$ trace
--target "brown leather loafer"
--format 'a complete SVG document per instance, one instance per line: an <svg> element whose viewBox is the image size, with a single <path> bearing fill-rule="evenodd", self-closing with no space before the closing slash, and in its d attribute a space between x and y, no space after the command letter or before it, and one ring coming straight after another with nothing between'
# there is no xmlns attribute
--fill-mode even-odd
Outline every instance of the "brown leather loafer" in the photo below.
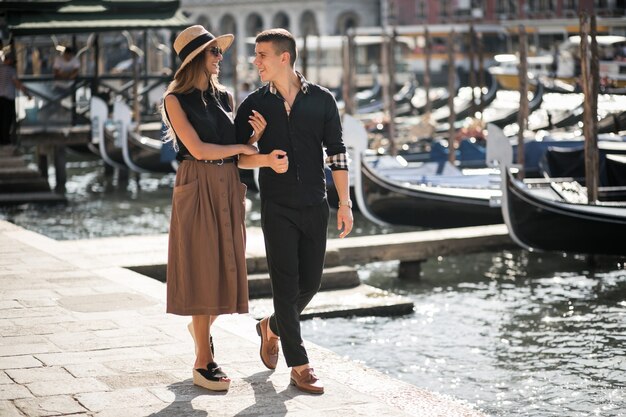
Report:
<svg viewBox="0 0 626 417"><path fill-rule="evenodd" d="M316 394L324 394L324 387L321 381L317 377L314 372L313 368L305 368L300 374L294 369L291 370L291 383L297 387L300 390L307 393Z"/></svg>
<svg viewBox="0 0 626 417"><path fill-rule="evenodd" d="M261 337L260 356L263 363L268 369L275 369L277 365L279 350L278 337L273 336L268 339L268 335L269 317L267 317L258 322L256 326L257 333Z"/></svg>

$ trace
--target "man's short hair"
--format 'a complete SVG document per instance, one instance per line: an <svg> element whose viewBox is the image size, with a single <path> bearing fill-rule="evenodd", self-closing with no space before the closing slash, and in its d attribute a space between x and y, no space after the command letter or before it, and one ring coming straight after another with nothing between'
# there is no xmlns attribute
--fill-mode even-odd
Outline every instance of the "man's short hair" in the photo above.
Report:
<svg viewBox="0 0 626 417"><path fill-rule="evenodd" d="M76 53L75 52L74 48L70 46L66 46L64 49L64 53L72 54Z"/></svg>
<svg viewBox="0 0 626 417"><path fill-rule="evenodd" d="M292 67L294 66L297 58L297 51L295 38L293 36L289 31L281 28L276 28L263 31L257 35L255 42L257 43L266 42L271 42L279 54L286 52L290 53L290 63Z"/></svg>

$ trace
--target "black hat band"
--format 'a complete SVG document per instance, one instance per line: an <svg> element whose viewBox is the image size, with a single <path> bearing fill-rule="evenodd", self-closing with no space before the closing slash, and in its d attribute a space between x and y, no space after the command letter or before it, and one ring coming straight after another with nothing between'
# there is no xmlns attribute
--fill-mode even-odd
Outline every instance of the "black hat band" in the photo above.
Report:
<svg viewBox="0 0 626 417"><path fill-rule="evenodd" d="M191 41L183 48L181 50L178 55L181 61L186 61L185 60L190 53L194 51L200 46L215 39L215 38L208 33L204 33Z"/></svg>

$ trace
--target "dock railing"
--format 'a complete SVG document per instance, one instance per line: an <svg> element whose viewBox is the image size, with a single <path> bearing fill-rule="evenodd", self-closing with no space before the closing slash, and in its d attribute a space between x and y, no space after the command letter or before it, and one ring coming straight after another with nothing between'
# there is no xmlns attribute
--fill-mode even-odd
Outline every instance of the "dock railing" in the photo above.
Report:
<svg viewBox="0 0 626 417"><path fill-rule="evenodd" d="M102 98L110 105L116 97L121 97L134 109L133 103L138 99L141 122L147 122L160 120L159 108L161 97L171 78L166 75L145 75L137 77L131 75L115 74L114 75L88 76L77 76L70 88L62 89L56 87L53 75L25 75L20 78L34 99L28 100L24 97L20 97L18 108L17 134L19 143L21 138L42 131L51 131L81 126L89 126L91 122L89 111L89 101L92 96L98 96ZM137 82L138 88L134 89ZM137 91L136 97L133 91Z"/></svg>

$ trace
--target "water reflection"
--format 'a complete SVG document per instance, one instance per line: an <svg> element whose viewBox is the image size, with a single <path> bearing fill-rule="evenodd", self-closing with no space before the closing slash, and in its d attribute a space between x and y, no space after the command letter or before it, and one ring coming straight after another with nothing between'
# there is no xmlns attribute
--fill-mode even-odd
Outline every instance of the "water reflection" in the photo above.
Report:
<svg viewBox="0 0 626 417"><path fill-rule="evenodd" d="M492 415L510 416L583 415L618 416L625 409L626 363L626 274L617 260L604 260L605 264L593 266L585 258L531 254L521 250L465 256L448 257L423 263L420 280L401 280L396 277L398 264L391 262L365 265L361 269L362 279L372 285L404 293L413 299L416 306L414 314L409 317L317 320L304 323L306 337L339 353L419 386L470 401Z"/></svg>

